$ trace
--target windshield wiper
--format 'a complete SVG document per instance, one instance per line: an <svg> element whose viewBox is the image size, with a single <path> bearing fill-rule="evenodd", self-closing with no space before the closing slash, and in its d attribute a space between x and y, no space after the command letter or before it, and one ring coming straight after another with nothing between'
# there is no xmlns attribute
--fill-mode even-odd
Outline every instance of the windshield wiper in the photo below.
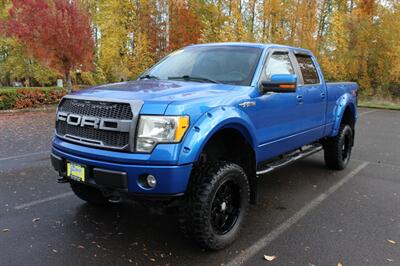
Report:
<svg viewBox="0 0 400 266"><path fill-rule="evenodd" d="M188 80L202 82L219 83L221 82L212 79L201 77L197 77L186 75L182 75L184 76L174 77L168 77L169 80Z"/></svg>
<svg viewBox="0 0 400 266"><path fill-rule="evenodd" d="M156 76L147 74L146 75L140 76L139 79L158 79L156 80L160 79Z"/></svg>

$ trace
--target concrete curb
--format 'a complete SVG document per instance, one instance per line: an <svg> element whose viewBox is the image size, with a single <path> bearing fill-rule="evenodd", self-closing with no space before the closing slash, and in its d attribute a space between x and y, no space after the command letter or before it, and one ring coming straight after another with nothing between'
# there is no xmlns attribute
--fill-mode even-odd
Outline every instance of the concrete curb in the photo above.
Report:
<svg viewBox="0 0 400 266"><path fill-rule="evenodd" d="M52 111L56 110L57 106L58 105L47 105L45 106L33 108L18 109L0 110L0 115L5 114L23 113L28 112L37 112Z"/></svg>

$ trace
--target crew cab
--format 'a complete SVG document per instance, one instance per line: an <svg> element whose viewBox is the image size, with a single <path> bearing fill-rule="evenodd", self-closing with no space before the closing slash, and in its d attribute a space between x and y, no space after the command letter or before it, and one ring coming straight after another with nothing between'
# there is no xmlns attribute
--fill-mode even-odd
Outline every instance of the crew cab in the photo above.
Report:
<svg viewBox="0 0 400 266"><path fill-rule="evenodd" d="M171 53L140 76L138 80L98 86L75 92L62 98L57 110L55 134L52 143L51 162L59 176L59 183L69 183L74 193L88 203L102 205L123 200L133 200L145 204L149 209L160 210L175 206L177 210L182 231L204 248L214 250L224 248L237 238L249 205L257 203L257 181L271 171L323 149L325 162L329 169L342 170L348 164L353 146L357 113L357 83L326 83L316 59L310 51L299 48L270 44L240 43L217 43L211 44L192 45Z"/></svg>

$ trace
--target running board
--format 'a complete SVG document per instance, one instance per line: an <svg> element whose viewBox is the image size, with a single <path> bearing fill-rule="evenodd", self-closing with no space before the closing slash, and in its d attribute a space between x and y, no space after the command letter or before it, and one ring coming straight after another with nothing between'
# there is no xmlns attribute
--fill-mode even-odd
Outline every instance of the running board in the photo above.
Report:
<svg viewBox="0 0 400 266"><path fill-rule="evenodd" d="M281 159L276 161L274 161L266 165L265 168L256 172L257 176L260 175L266 174L282 167L290 164L300 159L304 158L322 150L322 146L320 145L310 145L300 148L300 149L293 152Z"/></svg>

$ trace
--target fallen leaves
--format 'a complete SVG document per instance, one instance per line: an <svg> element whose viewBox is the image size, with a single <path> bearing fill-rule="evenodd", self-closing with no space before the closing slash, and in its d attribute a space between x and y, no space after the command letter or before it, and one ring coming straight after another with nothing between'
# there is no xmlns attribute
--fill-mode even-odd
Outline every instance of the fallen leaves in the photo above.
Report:
<svg viewBox="0 0 400 266"><path fill-rule="evenodd" d="M389 243L394 245L395 243L396 245L396 241L389 239L386 240L389 242Z"/></svg>
<svg viewBox="0 0 400 266"><path fill-rule="evenodd" d="M276 259L277 257L278 256L274 256L264 255L264 259L268 261L272 261Z"/></svg>

